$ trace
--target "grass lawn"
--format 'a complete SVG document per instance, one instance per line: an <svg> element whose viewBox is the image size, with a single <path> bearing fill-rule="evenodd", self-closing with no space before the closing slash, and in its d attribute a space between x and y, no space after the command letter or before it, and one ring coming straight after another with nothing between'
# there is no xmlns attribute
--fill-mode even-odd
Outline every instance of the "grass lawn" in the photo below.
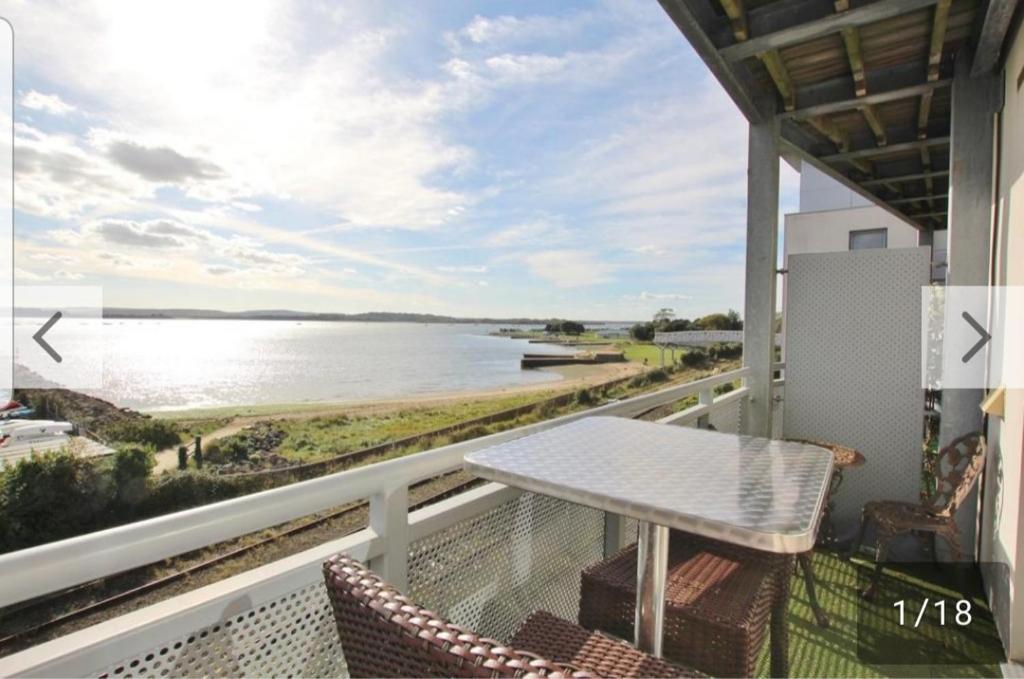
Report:
<svg viewBox="0 0 1024 679"><path fill-rule="evenodd" d="M657 346L647 343L625 342L618 342L614 345L619 349L623 350L628 361L642 362L646 358L649 366L656 367L660 366L661 352ZM666 349L665 356L666 365L671 364L671 352ZM677 349L676 352L677 363L685 351Z"/></svg>

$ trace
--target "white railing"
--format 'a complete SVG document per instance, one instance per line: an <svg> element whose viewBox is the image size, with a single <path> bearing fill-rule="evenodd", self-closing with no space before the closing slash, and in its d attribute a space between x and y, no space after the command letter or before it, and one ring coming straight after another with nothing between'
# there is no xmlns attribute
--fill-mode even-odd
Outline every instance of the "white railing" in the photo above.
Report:
<svg viewBox="0 0 1024 679"><path fill-rule="evenodd" d="M320 581L319 566L328 555L343 551L370 562L372 567L401 588L405 584L409 543L515 498L519 491L491 483L409 514L407 486L418 481L461 468L464 454L584 417L603 415L633 417L697 394L699 404L660 420L674 424L700 424L710 415L726 407L736 408L748 394L745 386L715 397L715 387L745 379L749 371L744 368L516 429L283 487L0 556L0 606L5 606L130 569L349 503L369 498L370 512L369 527L359 532L24 651L0 659L0 676L73 676L96 671L270 601ZM621 521L611 521L615 543L622 540Z"/></svg>

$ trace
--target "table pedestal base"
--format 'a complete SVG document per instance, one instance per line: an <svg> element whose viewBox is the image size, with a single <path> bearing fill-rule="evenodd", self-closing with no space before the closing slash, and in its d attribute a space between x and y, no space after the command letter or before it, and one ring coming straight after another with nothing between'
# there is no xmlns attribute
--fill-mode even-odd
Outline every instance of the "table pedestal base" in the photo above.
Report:
<svg viewBox="0 0 1024 679"><path fill-rule="evenodd" d="M663 635L669 544L669 529L664 526L641 521L639 525L637 564L637 594L635 628L635 643L638 648L658 658L662 658L663 648Z"/></svg>

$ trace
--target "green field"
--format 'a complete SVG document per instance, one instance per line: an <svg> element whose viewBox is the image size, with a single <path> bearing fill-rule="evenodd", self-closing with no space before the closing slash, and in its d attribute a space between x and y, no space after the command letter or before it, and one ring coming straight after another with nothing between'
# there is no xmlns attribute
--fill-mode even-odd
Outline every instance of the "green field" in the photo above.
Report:
<svg viewBox="0 0 1024 679"><path fill-rule="evenodd" d="M637 362L643 362L646 358L648 365L655 367L660 366L661 352L657 346L649 343L641 343L630 341L621 341L615 343L615 347L624 351L627 360ZM665 356L666 365L671 364L671 352L666 349ZM677 362L680 360L685 350L677 349L675 353Z"/></svg>
<svg viewBox="0 0 1024 679"><path fill-rule="evenodd" d="M313 417L308 419L282 419L275 422L287 435L278 452L285 457L307 461L353 451L439 429L462 422L550 398L551 392L535 392L511 396L454 402L435 407L413 407L377 415L351 415L343 414Z"/></svg>

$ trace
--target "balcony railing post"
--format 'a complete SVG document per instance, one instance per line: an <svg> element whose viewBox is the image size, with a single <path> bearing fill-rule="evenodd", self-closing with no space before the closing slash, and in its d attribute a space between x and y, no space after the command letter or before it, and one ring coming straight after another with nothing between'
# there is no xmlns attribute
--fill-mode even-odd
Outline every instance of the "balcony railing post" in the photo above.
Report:
<svg viewBox="0 0 1024 679"><path fill-rule="evenodd" d="M712 388L707 388L698 392L698 405L710 407L714 401L714 393ZM707 429L710 424L710 413L697 418L697 427L701 429Z"/></svg>
<svg viewBox="0 0 1024 679"><path fill-rule="evenodd" d="M385 541L384 554L371 560L368 566L400 591L407 589L409 535L408 516L408 488L403 485L383 490L370 496L369 501L369 528Z"/></svg>

